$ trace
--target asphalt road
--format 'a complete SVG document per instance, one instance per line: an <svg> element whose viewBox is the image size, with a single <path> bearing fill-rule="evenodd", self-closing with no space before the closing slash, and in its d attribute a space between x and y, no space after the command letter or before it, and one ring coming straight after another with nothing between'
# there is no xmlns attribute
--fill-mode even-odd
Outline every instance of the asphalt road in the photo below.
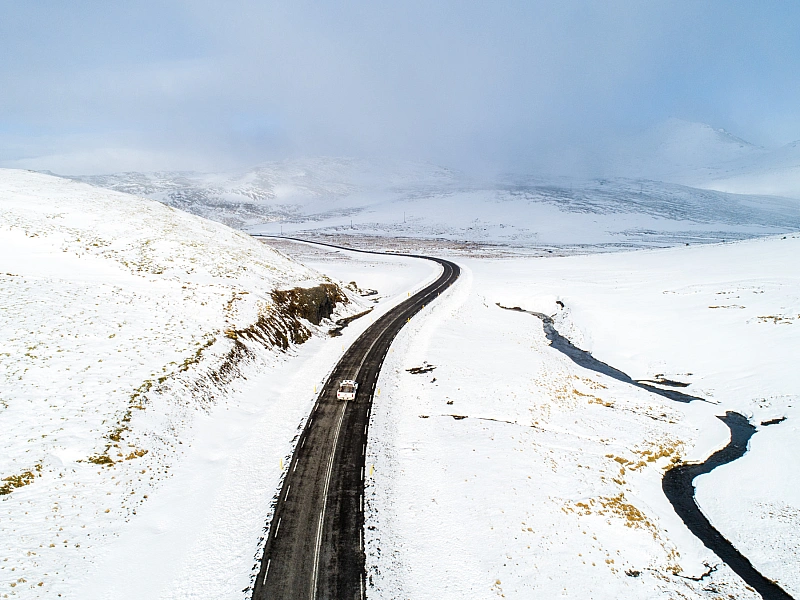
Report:
<svg viewBox="0 0 800 600"><path fill-rule="evenodd" d="M442 273L438 279L378 319L347 350L324 385L299 439L280 493L271 523L260 570L253 591L253 600L324 600L364 599L366 573L363 540L365 457L369 420L379 372L392 341L404 324L433 301L458 278L461 268L449 261L431 257L402 254L436 262L442 266ZM337 384L344 379L353 379L360 383L355 401L343 402L336 399Z"/></svg>

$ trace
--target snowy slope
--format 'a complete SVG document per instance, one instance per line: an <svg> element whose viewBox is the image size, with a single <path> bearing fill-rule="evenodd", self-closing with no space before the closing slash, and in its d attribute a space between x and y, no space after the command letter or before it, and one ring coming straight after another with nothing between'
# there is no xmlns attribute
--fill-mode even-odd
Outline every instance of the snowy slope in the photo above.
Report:
<svg viewBox="0 0 800 600"><path fill-rule="evenodd" d="M295 345L282 349L280 334L301 342L304 335L326 333L324 322L318 327L282 308L271 292L331 283L329 279L242 233L151 201L62 179L23 171L0 170L0 431L0 590L10 598L74 593L76 581L88 574L111 540L127 532L126 524L152 500L181 465L198 419L221 405L243 384L241 375L284 363ZM296 422L281 422L276 413L273 420L286 428L274 432L284 446L291 438ZM250 545L242 544L250 560L265 515L257 512ZM339 304L338 315L364 310L364 302L351 296L348 305ZM248 563L240 573L246 582Z"/></svg>
<svg viewBox="0 0 800 600"><path fill-rule="evenodd" d="M800 142L794 142L756 157L733 161L705 177L697 177L694 182L701 187L733 193L752 194L765 194L795 198L800 198Z"/></svg>
<svg viewBox="0 0 800 600"><path fill-rule="evenodd" d="M708 516L762 571L796 597L800 594L800 488L797 467L800 376L795 364L800 343L800 235L728 244L562 258L460 259L465 273L452 292L402 330L383 370L369 431L366 546L368 550L369 598L758 598L684 527L661 491L661 472L675 460L701 460L727 443L728 431L715 416L736 409L758 426L748 456L698 479L698 500ZM555 315L556 327L574 343L635 379L658 380L659 376L689 385L681 390L702 399L686 405L580 367L549 345L536 316L498 308L497 304ZM763 427L760 423L781 417L787 421ZM413 373L408 369L428 366L429 372Z"/></svg>
<svg viewBox="0 0 800 600"><path fill-rule="evenodd" d="M430 186L443 190L461 183L457 174L446 169L423 163L384 161L329 157L310 157L306 158L264 163L253 168L223 173L177 173L173 172L141 173L125 173L75 178L94 185L156 199L172 206L232 225L315 218L330 213L350 214L365 205Z"/></svg>
<svg viewBox="0 0 800 600"><path fill-rule="evenodd" d="M613 174L634 177L642 177L666 181L687 182L707 177L732 161L741 160L752 160L767 154L767 150L746 141L723 129L714 128L707 124L671 118L637 135L619 141L606 158L608 171Z"/></svg>
<svg viewBox="0 0 800 600"><path fill-rule="evenodd" d="M716 129L706 124L690 122L678 119L670 119L639 135L618 143L605 158L607 172L612 175L661 180L730 193L800 198L800 142L794 142L781 147L768 149L754 145L722 129Z"/></svg>

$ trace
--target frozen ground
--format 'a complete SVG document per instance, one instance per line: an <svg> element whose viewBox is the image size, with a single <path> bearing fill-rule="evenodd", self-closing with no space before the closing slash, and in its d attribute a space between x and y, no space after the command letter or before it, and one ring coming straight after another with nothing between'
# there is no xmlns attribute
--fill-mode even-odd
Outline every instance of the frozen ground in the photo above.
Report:
<svg viewBox="0 0 800 600"><path fill-rule="evenodd" d="M731 244L563 258L460 259L465 273L452 292L402 330L384 367L370 431L367 530L370 598L621 598L750 598L757 597L686 530L663 495L660 485L662 470L675 460L700 460L727 443L727 429L714 415L737 409L759 425L748 456L698 479L698 500L714 524L751 558L756 566L795 596L800 595L800 475L797 470L798 372L794 365L800 345L800 235ZM556 315L556 325L572 342L635 379L672 380L690 384L681 390L706 400L681 404L581 368L546 344L540 321L531 315L499 309L497 303ZM782 416L787 420L773 426L759 424ZM414 375L409 368L435 366Z"/></svg>

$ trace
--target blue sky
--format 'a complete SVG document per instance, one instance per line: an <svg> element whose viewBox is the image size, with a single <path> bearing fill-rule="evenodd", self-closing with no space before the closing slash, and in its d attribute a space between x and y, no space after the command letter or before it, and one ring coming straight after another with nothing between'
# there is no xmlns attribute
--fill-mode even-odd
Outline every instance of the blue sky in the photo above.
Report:
<svg viewBox="0 0 800 600"><path fill-rule="evenodd" d="M577 148L596 153L610 139L639 131L671 117L705 122L761 145L776 146L800 138L800 4L796 0L752 2L694 0L582 2L522 1L339 1L121 2L40 0L28 3L0 0L0 164L76 173L131 169L226 168L289 156L317 154L394 157L425 160L466 168L533 169L539 156Z"/></svg>

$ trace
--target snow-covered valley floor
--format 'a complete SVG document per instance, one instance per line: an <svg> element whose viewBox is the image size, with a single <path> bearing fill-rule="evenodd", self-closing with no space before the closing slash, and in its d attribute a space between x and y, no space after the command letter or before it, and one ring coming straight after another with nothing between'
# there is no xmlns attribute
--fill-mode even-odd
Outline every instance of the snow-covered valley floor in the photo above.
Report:
<svg viewBox="0 0 800 600"><path fill-rule="evenodd" d="M517 256L509 249L472 251L470 244L401 241L375 236L369 242L408 252L449 253L464 269L457 285L403 328L384 364L369 433L366 542L370 598L751 598L757 596L685 529L661 491L662 469L678 461L700 461L727 442L728 430L715 416L737 410L759 427L744 458L697 479L698 502L714 524L766 575L800 597L800 497L797 352L800 345L800 235L789 235L726 244L555 258L533 248ZM274 240L256 241L243 234L152 202L35 174L0 171L0 366L0 449L0 557L0 598L247 598L262 535L285 464L321 383L344 349L378 316L438 275L436 265L409 257L368 255ZM210 375L235 345L235 338L272 304L271 290L352 281L348 305L337 308L334 318L374 309L330 338L327 327L305 323L311 338L301 345L252 352L219 382ZM636 380L681 382L698 401L682 404L580 367L548 344L538 317L497 305L553 315L556 328L576 345Z"/></svg>
<svg viewBox="0 0 800 600"><path fill-rule="evenodd" d="M367 530L370 598L677 598L759 597L686 530L661 491L661 472L674 461L700 461L728 442L728 429L714 416L738 410L758 426L747 456L697 479L698 501L711 520L764 573L797 597L800 593L800 473L797 466L800 375L795 366L800 339L800 236L791 235L732 244L563 258L459 259L465 270L452 292L402 330L384 366L370 430ZM690 384L681 390L704 400L678 403L580 367L548 345L537 317L499 308L496 303L554 315L558 330L597 358L639 380L672 380ZM782 416L787 420L773 425L760 424Z"/></svg>

